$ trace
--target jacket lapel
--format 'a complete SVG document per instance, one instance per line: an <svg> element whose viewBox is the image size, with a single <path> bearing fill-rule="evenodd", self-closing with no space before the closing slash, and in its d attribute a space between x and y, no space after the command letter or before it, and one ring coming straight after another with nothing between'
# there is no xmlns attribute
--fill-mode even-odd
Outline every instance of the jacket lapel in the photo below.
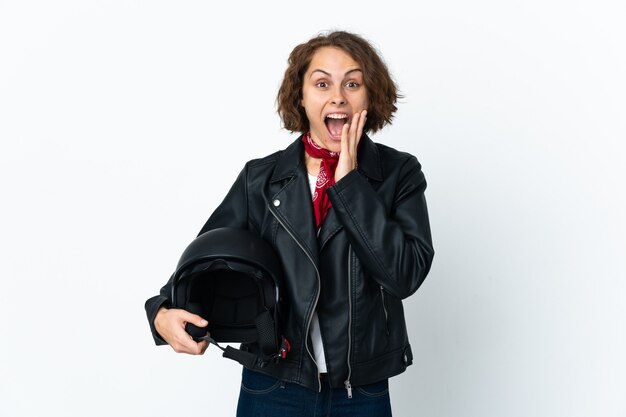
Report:
<svg viewBox="0 0 626 417"><path fill-rule="evenodd" d="M328 211L324 222L321 227L319 232L318 239L320 251L328 240L344 227L339 223L335 210L331 207Z"/></svg>
<svg viewBox="0 0 626 417"><path fill-rule="evenodd" d="M378 149L374 143L367 135L363 135L360 142L357 156L358 164L357 170L362 175L371 183L382 181L382 169ZM335 210L331 207L321 228L319 235L319 246L321 251L330 238L331 238L343 228L336 215Z"/></svg>
<svg viewBox="0 0 626 417"><path fill-rule="evenodd" d="M312 203L304 204L302 202L311 202L311 197L307 173L304 161L304 148L300 136L292 144L281 153L271 180L267 201L271 211L275 213L279 221L311 258L317 264L319 257L319 252L329 240L343 228L337 217L333 207L328 211L327 216L318 234L315 229L315 223ZM383 176L379 153L375 144L367 135L363 135L358 152L358 171L376 188L376 182L382 181Z"/></svg>
<svg viewBox="0 0 626 417"><path fill-rule="evenodd" d="M311 197L306 168L304 162L304 147L300 138L299 138L281 153L271 180L267 201L270 210L274 213L281 224L316 264L318 263L318 243Z"/></svg>

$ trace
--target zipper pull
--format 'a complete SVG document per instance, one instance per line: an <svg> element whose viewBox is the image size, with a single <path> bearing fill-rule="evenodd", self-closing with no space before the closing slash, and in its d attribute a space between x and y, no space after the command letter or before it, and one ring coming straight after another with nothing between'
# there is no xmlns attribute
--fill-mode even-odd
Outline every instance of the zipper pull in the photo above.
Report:
<svg viewBox="0 0 626 417"><path fill-rule="evenodd" d="M352 388L351 384L349 380L346 380L344 383L345 387L347 391L348 397L350 400L352 397Z"/></svg>

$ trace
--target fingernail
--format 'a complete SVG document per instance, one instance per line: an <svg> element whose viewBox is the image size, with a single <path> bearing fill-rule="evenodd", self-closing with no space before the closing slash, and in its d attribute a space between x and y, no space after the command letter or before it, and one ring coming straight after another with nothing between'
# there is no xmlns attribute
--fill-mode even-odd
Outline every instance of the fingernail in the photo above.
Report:
<svg viewBox="0 0 626 417"><path fill-rule="evenodd" d="M209 323L205 320L201 320L200 323L201 326L205 326Z"/></svg>

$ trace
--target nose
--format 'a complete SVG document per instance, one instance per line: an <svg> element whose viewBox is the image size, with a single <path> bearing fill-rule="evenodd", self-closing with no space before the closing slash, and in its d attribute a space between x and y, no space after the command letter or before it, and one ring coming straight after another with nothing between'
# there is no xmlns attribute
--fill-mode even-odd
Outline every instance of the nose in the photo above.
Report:
<svg viewBox="0 0 626 417"><path fill-rule="evenodd" d="M338 105L342 105L346 103L346 99L343 93L341 86L338 86L334 89L333 90L331 100L332 104Z"/></svg>

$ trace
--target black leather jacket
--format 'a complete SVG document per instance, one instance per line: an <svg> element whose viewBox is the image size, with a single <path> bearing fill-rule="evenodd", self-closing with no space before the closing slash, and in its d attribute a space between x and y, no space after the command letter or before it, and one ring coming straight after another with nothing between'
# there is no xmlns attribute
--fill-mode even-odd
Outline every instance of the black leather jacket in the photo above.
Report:
<svg viewBox="0 0 626 417"><path fill-rule="evenodd" d="M266 157L248 162L222 203L207 221L200 233L225 226L253 229L275 247L281 259L286 282L283 291L285 306L281 318L283 333L291 343L292 348L286 359L258 371L314 389L319 389L319 378L309 335L312 314L317 308L330 381L334 387L365 385L401 373L413 362L401 300L414 293L427 275L434 254L424 193L426 182L419 163L413 156L373 142L364 134L359 147L358 168L348 174L327 191L332 205L320 231L316 230L302 142L299 138L287 148ZM158 295L146 301L147 315L157 344L165 344L154 329L153 322L158 308L169 303L170 285L169 281ZM252 352L256 346L246 346Z"/></svg>

